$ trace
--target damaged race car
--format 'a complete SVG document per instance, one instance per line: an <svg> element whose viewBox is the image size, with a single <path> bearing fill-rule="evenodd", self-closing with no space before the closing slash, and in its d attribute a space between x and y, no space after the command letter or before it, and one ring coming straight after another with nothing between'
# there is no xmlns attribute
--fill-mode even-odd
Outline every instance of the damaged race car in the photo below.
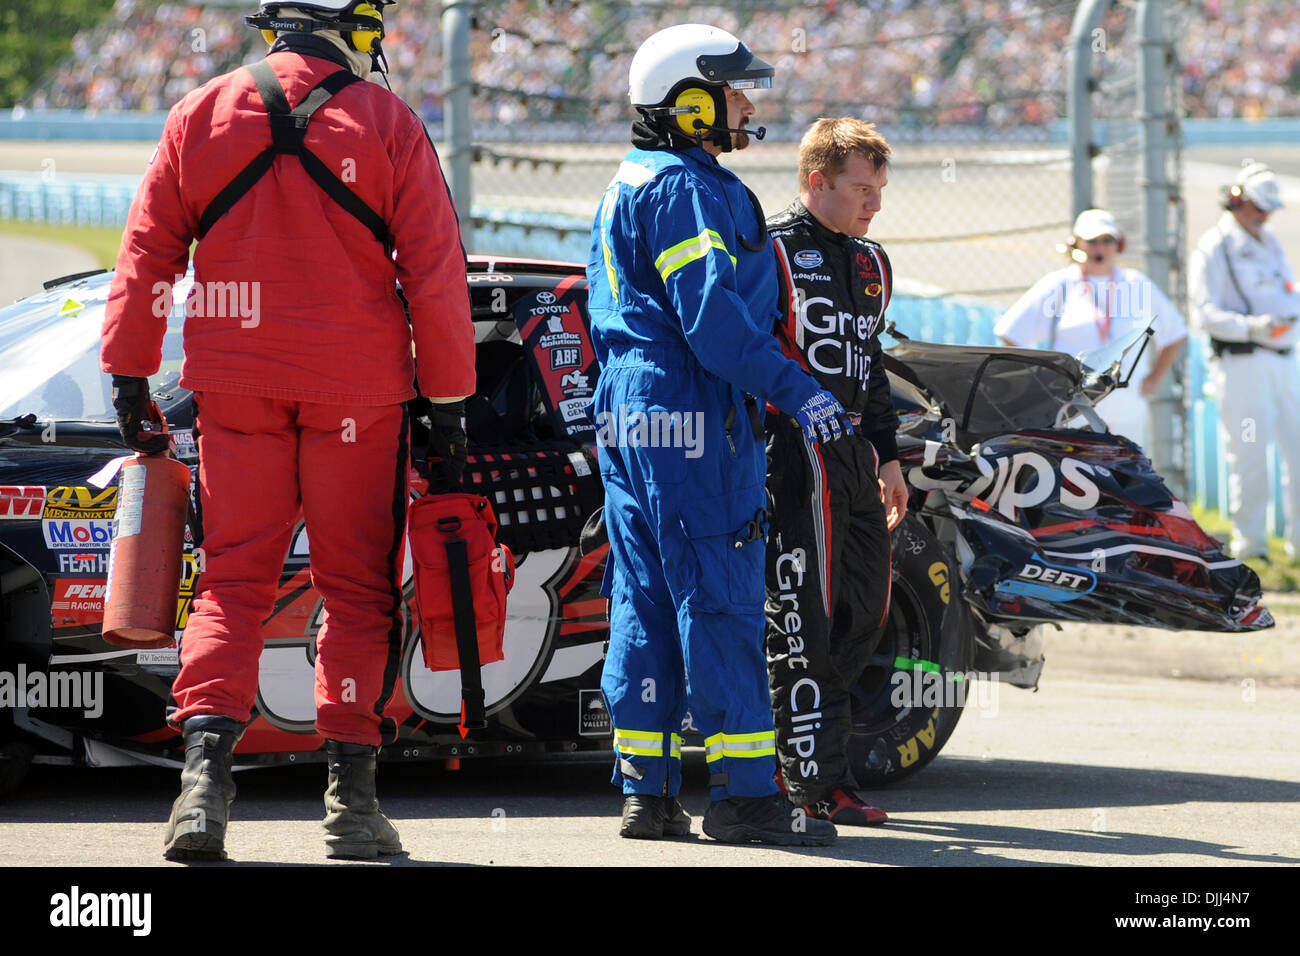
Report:
<svg viewBox="0 0 1300 956"><path fill-rule="evenodd" d="M869 659L852 685L853 725L847 751L860 786L903 780L931 762L960 719L972 673L1020 687L1036 688L1043 664L1041 631L1059 620L1243 633L1272 626L1256 575L1201 529L1137 445L1107 432L1091 407L1130 375L1146 339L1143 331L1093 356L912 342L891 328L899 343L885 354L900 426L900 457L910 489L909 514L894 532L891 608ZM599 688L608 624L601 588L608 546L583 528L603 503L594 427L585 415L599 375L587 327L585 270L573 263L473 257L469 265L479 391L466 403L470 456L463 487L492 501L500 526L498 538L517 558L501 661L483 666L487 727L462 728L460 674L426 669L415 622L409 546L406 563L405 637L398 683L386 711L400 729L386 760L610 751L612 727ZM99 371L99 335L111 276L99 272L48 282L46 291L0 310L0 793L15 788L31 761L102 766L142 763L181 765L181 738L163 719L178 665L178 647L126 650L100 636L116 488L87 483L106 462L123 454L106 376ZM256 713L235 754L240 767L323 759L323 738L314 731L313 662L323 603L311 584L307 536L300 525L288 550L273 613L266 623ZM187 283L177 285L160 373L149 384L173 431L175 456L197 469L191 394L178 386ZM173 637L180 639L199 574L201 526L187 540ZM425 447L417 417L412 447Z"/></svg>
<svg viewBox="0 0 1300 956"><path fill-rule="evenodd" d="M601 586L606 548L583 557L577 546L584 519L603 502L592 427L584 415L598 375L585 319L585 277L581 266L533 261L473 259L468 273L475 326L479 392L466 403L471 452L463 486L492 500L500 526L498 540L516 556L504 641L505 659L482 667L488 728L462 734L460 673L426 670L413 614L410 546L404 570L406 635L397 686L385 713L398 724L399 740L385 749L385 759L412 760L609 750L612 730L599 689L607 625ZM202 529L187 529L173 646L145 650L113 646L101 637L110 538L118 488L96 488L87 481L101 466L125 452L116 426L108 377L99 370L99 339L111 274L93 273L47 282L45 290L0 311L0 793L16 789L32 761L97 766L183 763L183 741L164 719L172 682L179 669L177 642L186 623L202 558L194 543ZM314 730L313 666L323 601L310 582L308 538L300 521L284 563L273 613L266 622L255 715L236 753L239 767L323 759L324 739ZM171 426L175 457L197 471L191 394L178 386L185 307L192 276L176 287L160 372L150 380L151 391ZM417 418L412 447L425 447Z"/></svg>

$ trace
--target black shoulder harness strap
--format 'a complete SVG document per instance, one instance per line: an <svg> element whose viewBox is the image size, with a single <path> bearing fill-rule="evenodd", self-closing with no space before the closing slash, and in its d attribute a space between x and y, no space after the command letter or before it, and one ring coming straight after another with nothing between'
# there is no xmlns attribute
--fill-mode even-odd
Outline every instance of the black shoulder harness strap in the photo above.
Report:
<svg viewBox="0 0 1300 956"><path fill-rule="evenodd" d="M296 155L312 179L338 204L362 223L388 251L392 248L387 223L303 144L307 127L313 113L336 93L361 79L346 69L331 74L314 87L297 107L290 111L283 89L266 59L248 67L269 115L273 143L259 154L217 194L204 211L199 224L199 238L203 237L222 215L230 210L272 167L275 157L280 154Z"/></svg>

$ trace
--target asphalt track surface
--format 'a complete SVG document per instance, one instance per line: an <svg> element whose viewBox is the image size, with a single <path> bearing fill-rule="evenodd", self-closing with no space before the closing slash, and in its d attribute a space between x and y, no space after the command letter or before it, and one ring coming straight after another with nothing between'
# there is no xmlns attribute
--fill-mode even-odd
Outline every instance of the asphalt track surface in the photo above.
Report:
<svg viewBox="0 0 1300 956"><path fill-rule="evenodd" d="M407 854L363 866L979 866L1263 866L1300 864L1300 602L1272 603L1284 621L1278 629L1238 636L1074 626L1047 637L1047 664L1038 693L982 682L942 754L918 775L872 795L892 816L886 827L868 830L843 829L834 847L811 849L720 845L700 835L700 817L708 803L702 753L687 749L683 802L695 819L691 838L650 842L618 838L619 795L609 786L609 760L530 763L464 761L459 771L436 765L380 765L380 803L399 828ZM162 828L179 785L176 771L158 768L80 769L36 765L21 791L0 804L0 866L153 866L161 864ZM234 865L325 865L322 838L324 767L317 765L242 772L227 843Z"/></svg>

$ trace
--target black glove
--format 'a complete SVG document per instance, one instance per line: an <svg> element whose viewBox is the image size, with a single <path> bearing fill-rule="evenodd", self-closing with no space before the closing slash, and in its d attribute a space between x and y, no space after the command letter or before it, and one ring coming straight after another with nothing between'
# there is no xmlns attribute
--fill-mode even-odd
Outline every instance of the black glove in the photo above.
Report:
<svg viewBox="0 0 1300 956"><path fill-rule="evenodd" d="M113 403L116 413L116 420L124 442L128 447L145 454L159 454L167 451L170 446L170 437L166 432L165 424L158 406L150 400L147 378L112 375Z"/></svg>
<svg viewBox="0 0 1300 956"><path fill-rule="evenodd" d="M465 423L465 401L448 403L433 403L428 416L431 424L427 450L427 475L430 493L445 493L453 491L459 487L466 464L467 454L467 437Z"/></svg>

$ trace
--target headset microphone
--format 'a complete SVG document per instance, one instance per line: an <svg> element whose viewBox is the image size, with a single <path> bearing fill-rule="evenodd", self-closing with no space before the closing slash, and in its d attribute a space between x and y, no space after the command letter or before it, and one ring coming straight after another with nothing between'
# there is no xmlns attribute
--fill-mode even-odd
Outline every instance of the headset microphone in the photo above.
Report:
<svg viewBox="0 0 1300 956"><path fill-rule="evenodd" d="M761 126L750 129L737 129L718 126L707 126L701 124L696 128L707 130L711 132L715 131L753 135L756 140L764 140L766 133L766 127Z"/></svg>

